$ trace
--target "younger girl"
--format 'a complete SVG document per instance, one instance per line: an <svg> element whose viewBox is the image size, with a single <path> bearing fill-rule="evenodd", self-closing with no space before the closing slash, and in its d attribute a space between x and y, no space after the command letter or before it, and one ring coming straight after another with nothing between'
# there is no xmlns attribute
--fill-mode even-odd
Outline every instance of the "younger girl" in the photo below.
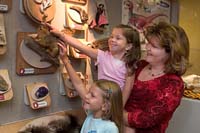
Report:
<svg viewBox="0 0 200 133"><path fill-rule="evenodd" d="M72 37L73 36L66 35L59 31L54 27L49 24L45 24L50 28L50 32L52 33L65 43L77 49L88 56L97 61L96 63L98 67L98 79L107 79L115 82L119 84L121 89L125 88L124 87L126 77L125 76L125 75L129 76L133 74L135 69L137 60L139 60L141 56L139 35L138 31L127 25L123 25L121 24L115 27L114 28L110 37L108 41L109 50L107 51L103 51L98 49L94 49L83 44L77 39Z"/></svg>
<svg viewBox="0 0 200 133"><path fill-rule="evenodd" d="M119 85L115 82L103 79L97 81L93 83L93 84L89 90L87 90L79 77L71 65L66 55L66 47L63 45L59 43L60 48L61 46L60 53L61 58L65 65L67 71L73 84L75 89L76 89L83 101L83 107L86 111L87 113L87 117L85 121L82 126L81 133L93 133L91 132L98 133L122 133L123 117L122 94Z"/></svg>

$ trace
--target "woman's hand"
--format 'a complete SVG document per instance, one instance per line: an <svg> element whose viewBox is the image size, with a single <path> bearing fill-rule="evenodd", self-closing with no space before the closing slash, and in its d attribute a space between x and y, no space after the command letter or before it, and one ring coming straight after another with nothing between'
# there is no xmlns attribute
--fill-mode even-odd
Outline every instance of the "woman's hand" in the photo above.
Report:
<svg viewBox="0 0 200 133"><path fill-rule="evenodd" d="M128 123L128 113L125 109L123 112L124 128L124 131L122 132L127 133L135 133L135 131L134 127L130 127L130 125Z"/></svg>
<svg viewBox="0 0 200 133"><path fill-rule="evenodd" d="M128 125L128 114L126 110L123 110L123 116L124 124L127 125Z"/></svg>
<svg viewBox="0 0 200 133"><path fill-rule="evenodd" d="M125 126L124 125L124 129L123 133L136 133L135 129L131 127Z"/></svg>

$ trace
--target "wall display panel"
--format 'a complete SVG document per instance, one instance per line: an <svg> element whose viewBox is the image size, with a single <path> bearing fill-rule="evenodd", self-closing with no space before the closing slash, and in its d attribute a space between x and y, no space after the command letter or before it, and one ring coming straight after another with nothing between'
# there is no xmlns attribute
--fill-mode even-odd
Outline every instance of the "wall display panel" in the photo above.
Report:
<svg viewBox="0 0 200 133"><path fill-rule="evenodd" d="M88 2L85 2L85 4L79 3L72 1L67 1L65 4L65 27L75 30L76 30L76 31L74 35L74 37L78 38L81 41L86 41L87 39L87 28L88 12Z"/></svg>
<svg viewBox="0 0 200 133"><path fill-rule="evenodd" d="M7 52L3 55L0 56L0 69L8 69L9 76L12 84L13 96L11 100L0 103L0 115L1 113L0 121L0 125L16 122L26 119L34 118L43 116L49 114L66 110L79 109L81 106L81 101L79 98L71 99L65 97L67 96L62 96L61 93L64 88L61 74L59 69L53 73L34 75L19 76L16 72L16 59L18 43L18 33L35 33L38 27L38 23L36 23L30 19L24 11L22 3L25 0L13 0L11 10L3 14L5 22L5 26L7 41ZM88 4L88 10L95 15L96 7L96 1L98 5L103 2L105 10L105 14L108 20L109 24L104 32L100 34L93 30L89 30L88 36L81 37L85 40L92 42L99 39L106 37L110 34L108 28L120 23L121 15L121 10L114 10L117 9L121 9L121 0L108 0L110 1L102 0L87 0ZM51 105L47 108L40 109L36 111L31 108L25 104L24 95L24 89L25 85L35 82L43 82L47 83L50 90L51 101ZM84 7L87 5L72 2L73 0L55 0L56 4L55 5L55 15L51 22L52 25L56 26L59 30L63 30L66 26L66 2L73 6ZM78 61L74 61L74 65L75 69L79 72L86 71L82 69L84 63L79 63Z"/></svg>
<svg viewBox="0 0 200 133"><path fill-rule="evenodd" d="M145 39L143 33L146 27L154 23L156 23L160 21L164 21L169 22L171 21L171 7L172 5L170 0L123 0L122 3L122 22L123 24L127 24L137 29L140 33L141 39L141 43L143 44L145 43ZM143 47L142 47L143 49L145 48Z"/></svg>
<svg viewBox="0 0 200 133"><path fill-rule="evenodd" d="M12 0L12 9L7 12L3 14L5 23L5 28L7 40L7 50L5 54L0 56L0 69L2 70L7 69L9 74L10 79L12 84L12 99L5 101L0 102L0 126L8 123L17 122L26 119L34 118L43 116L49 114L62 111L67 110L77 109L81 107L81 103L79 98L71 100L63 96L60 95L60 89L64 89L61 75L59 70L52 73L37 75L31 75L19 76L16 72L16 62L17 64L16 58L19 38L18 37L19 33L35 33L39 25L33 21L25 14L24 14L20 8L20 0ZM37 111L33 109L26 105L25 97L25 93L24 89L27 84L36 82L42 82L47 83L49 88L51 99L51 105L47 108L42 108L37 110ZM65 7L63 2L59 0L56 0L56 9L55 16L51 23L56 26L60 29L63 29L64 19ZM78 71L81 71L79 67L75 66ZM5 94L7 94L11 91L7 91L9 92ZM2 94L1 97L2 99Z"/></svg>

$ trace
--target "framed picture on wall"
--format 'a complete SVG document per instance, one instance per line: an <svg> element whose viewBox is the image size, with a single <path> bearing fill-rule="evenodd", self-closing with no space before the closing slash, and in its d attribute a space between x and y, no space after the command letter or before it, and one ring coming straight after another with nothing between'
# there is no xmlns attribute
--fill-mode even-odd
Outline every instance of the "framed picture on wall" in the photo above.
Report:
<svg viewBox="0 0 200 133"><path fill-rule="evenodd" d="M122 22L123 24L127 24L137 29L140 33L141 38L141 42L142 44L145 43L143 32L147 26L157 22L162 21L170 22L171 20L171 1L169 0L122 0Z"/></svg>

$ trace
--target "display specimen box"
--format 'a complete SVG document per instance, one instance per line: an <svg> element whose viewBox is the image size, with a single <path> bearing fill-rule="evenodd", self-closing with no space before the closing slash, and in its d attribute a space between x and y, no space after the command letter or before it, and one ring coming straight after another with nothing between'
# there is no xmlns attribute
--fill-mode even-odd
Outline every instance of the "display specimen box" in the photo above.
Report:
<svg viewBox="0 0 200 133"><path fill-rule="evenodd" d="M46 107L49 107L51 104L51 99L49 93L50 93L48 88L48 92L48 93L45 97L37 99L35 96L35 94L36 90L40 87L42 87L49 88L48 87L46 83L38 82L33 82L35 83L30 83L25 85L26 90L29 101L29 104L32 109L38 109Z"/></svg>
<svg viewBox="0 0 200 133"><path fill-rule="evenodd" d="M30 34L34 34L35 33L27 32L18 32L17 35L17 40L16 57L16 72L19 76L28 75L48 74L56 72L57 68L57 66L55 66L47 62L41 62L41 57L36 53L32 50L25 46L25 44L23 42L24 38Z"/></svg>

